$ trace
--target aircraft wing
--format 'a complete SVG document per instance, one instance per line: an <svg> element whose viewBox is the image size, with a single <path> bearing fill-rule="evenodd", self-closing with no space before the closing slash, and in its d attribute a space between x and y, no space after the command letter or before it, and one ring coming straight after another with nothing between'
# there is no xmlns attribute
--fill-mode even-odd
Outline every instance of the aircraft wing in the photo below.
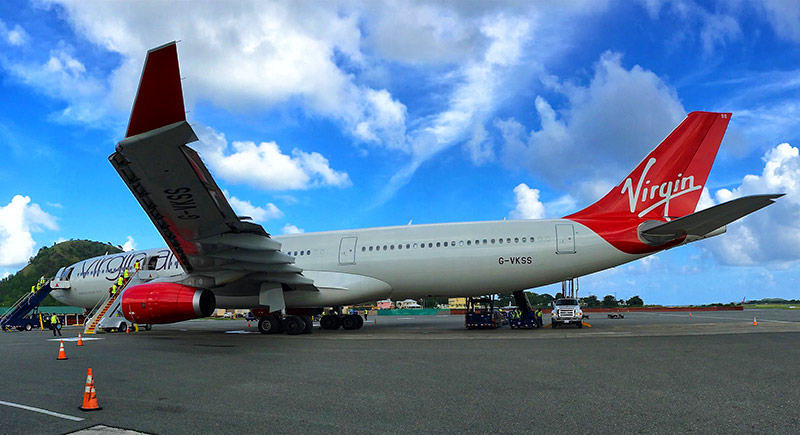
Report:
<svg viewBox="0 0 800 435"><path fill-rule="evenodd" d="M196 151L186 145L197 140L195 133L186 121L178 65L176 46L174 42L149 50L129 123L126 138L119 143L109 160L150 218L181 264L187 272L230 270L258 273L267 281L296 285L312 285L313 281L303 276L301 269L294 265L294 258L281 252L281 244L273 239L262 227L237 216Z"/></svg>
<svg viewBox="0 0 800 435"><path fill-rule="evenodd" d="M765 195L756 195L743 197L699 211L665 223L658 223L654 221L646 222L639 232L641 238L651 244L656 245L671 241L683 236L703 237L720 228L758 210L774 203L776 199L785 194L767 194Z"/></svg>

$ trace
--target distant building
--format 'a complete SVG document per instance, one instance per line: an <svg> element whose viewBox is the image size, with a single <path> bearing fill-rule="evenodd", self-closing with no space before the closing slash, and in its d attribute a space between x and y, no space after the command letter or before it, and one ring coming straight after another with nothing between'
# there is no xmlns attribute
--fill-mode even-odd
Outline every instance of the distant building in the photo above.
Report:
<svg viewBox="0 0 800 435"><path fill-rule="evenodd" d="M448 304L450 309L466 309L467 298L449 298L448 300Z"/></svg>
<svg viewBox="0 0 800 435"><path fill-rule="evenodd" d="M415 300L413 299L407 299L405 300L396 302L395 304L397 308L402 309L418 309L423 307Z"/></svg>
<svg viewBox="0 0 800 435"><path fill-rule="evenodd" d="M392 309L394 306L391 300L389 299L385 299L387 300L383 300L377 301L377 308L380 309Z"/></svg>

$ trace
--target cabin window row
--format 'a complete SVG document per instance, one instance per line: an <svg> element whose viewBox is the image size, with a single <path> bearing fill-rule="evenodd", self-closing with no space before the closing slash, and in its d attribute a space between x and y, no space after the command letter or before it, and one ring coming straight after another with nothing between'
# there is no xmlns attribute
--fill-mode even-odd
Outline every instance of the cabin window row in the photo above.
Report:
<svg viewBox="0 0 800 435"><path fill-rule="evenodd" d="M508 238L466 240L456 241L420 242L401 244L390 244L362 246L361 252L386 251L409 249L421 249L430 248L474 246L519 243L535 243L535 237L517 237L513 238L507 237ZM539 237L539 242L543 241L543 237ZM546 240L549 241L549 236Z"/></svg>

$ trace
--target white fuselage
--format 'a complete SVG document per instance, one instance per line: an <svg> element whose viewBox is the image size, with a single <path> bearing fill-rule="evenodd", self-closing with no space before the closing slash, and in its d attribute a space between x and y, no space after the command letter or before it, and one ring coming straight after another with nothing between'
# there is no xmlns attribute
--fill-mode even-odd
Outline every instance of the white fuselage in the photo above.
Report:
<svg viewBox="0 0 800 435"><path fill-rule="evenodd" d="M431 296L458 297L503 293L532 288L584 275L619 265L645 256L622 253L585 226L569 220L524 220L418 225L287 235L273 237L283 245L281 251L294 257L304 276L312 278L320 292L290 291L286 293L286 307L342 305L389 298L396 300ZM75 264L67 281L67 269L55 283L67 288L52 291L55 298L70 305L92 307L108 292L108 288L125 268L131 269L138 259L147 273L161 281L179 281L187 277L169 248L143 250L93 258ZM257 286L212 287L220 308L251 308L259 305ZM225 276L231 282L249 279L245 274L232 277L229 271Z"/></svg>

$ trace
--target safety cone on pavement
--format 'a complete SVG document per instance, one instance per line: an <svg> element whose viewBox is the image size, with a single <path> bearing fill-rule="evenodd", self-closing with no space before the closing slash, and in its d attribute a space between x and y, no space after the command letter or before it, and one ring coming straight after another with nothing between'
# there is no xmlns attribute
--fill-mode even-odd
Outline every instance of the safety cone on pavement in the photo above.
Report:
<svg viewBox="0 0 800 435"><path fill-rule="evenodd" d="M689 317L692 317L692 313L690 311L689 313Z"/></svg>
<svg viewBox="0 0 800 435"><path fill-rule="evenodd" d="M86 381L84 397L82 406L79 407L80 410L85 411L94 411L103 409L98 404L96 394L95 386L94 386L92 370L90 367L88 370Z"/></svg>
<svg viewBox="0 0 800 435"><path fill-rule="evenodd" d="M78 340L77 342L77 346L83 346L83 343L82 338L80 332L79 334Z"/></svg>
<svg viewBox="0 0 800 435"><path fill-rule="evenodd" d="M755 316L754 315L753 326L757 326L757 321Z"/></svg>
<svg viewBox="0 0 800 435"><path fill-rule="evenodd" d="M60 340L60 346L58 355L57 360L66 360L68 359L65 353L63 342L63 340Z"/></svg>
<svg viewBox="0 0 800 435"><path fill-rule="evenodd" d="M128 325L126 325L126 334L129 333L130 333L130 326Z"/></svg>

